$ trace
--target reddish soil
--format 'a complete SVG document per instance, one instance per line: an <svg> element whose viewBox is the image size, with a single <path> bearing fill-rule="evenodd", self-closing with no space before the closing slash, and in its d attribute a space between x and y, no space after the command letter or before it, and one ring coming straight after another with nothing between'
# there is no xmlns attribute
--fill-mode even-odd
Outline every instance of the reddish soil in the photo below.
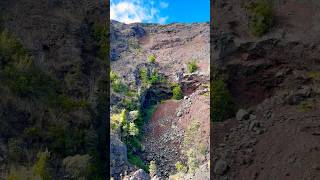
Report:
<svg viewBox="0 0 320 180"><path fill-rule="evenodd" d="M169 128L171 128L171 123L165 123L163 127L162 124L163 123L158 123L162 121L162 119L172 119L176 114L176 110L179 106L179 101L175 100L168 100L163 103L159 104L153 114L151 120L148 125L148 127L151 127L150 131L148 133L152 134L152 135L157 137L161 136L163 132Z"/></svg>

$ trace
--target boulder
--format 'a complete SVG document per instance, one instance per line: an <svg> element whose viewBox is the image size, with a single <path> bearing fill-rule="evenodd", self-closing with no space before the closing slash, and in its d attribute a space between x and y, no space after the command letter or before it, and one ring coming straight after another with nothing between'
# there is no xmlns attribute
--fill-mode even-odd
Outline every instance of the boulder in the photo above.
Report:
<svg viewBox="0 0 320 180"><path fill-rule="evenodd" d="M249 113L245 110L244 109L240 109L237 113L236 115L236 119L240 121L245 120L249 118Z"/></svg>
<svg viewBox="0 0 320 180"><path fill-rule="evenodd" d="M140 169L135 172L134 173L130 178L130 180L150 180L150 176L142 169Z"/></svg>
<svg viewBox="0 0 320 180"><path fill-rule="evenodd" d="M110 140L110 158L111 176L114 177L119 177L121 173L122 171L123 173L124 168L127 163L127 149L124 143L120 141L120 140L116 135L112 134L111 133Z"/></svg>

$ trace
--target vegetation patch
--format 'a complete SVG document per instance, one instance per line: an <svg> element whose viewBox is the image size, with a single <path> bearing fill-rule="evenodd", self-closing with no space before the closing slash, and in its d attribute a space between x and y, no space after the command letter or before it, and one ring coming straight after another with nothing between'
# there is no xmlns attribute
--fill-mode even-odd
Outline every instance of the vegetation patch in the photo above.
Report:
<svg viewBox="0 0 320 180"><path fill-rule="evenodd" d="M261 36L267 32L271 29L274 23L274 12L273 1L271 0L259 0L256 2L254 2L250 4L247 8L247 9L249 13L249 27L251 32L256 36Z"/></svg>
<svg viewBox="0 0 320 180"><path fill-rule="evenodd" d="M308 99L310 100L306 100L300 103L299 106L299 110L302 112L307 112L315 108L316 106L316 102L314 100Z"/></svg>
<svg viewBox="0 0 320 180"><path fill-rule="evenodd" d="M307 76L313 80L320 80L320 72L318 71L311 71L307 73Z"/></svg>
<svg viewBox="0 0 320 180"><path fill-rule="evenodd" d="M142 70L141 68L139 72L140 78L141 80L143 85L146 86L154 85L163 81L162 77L159 74L157 70L153 70L149 71L148 70L147 68L142 68Z"/></svg>
<svg viewBox="0 0 320 180"><path fill-rule="evenodd" d="M226 119L234 115L234 105L231 96L227 87L225 83L222 79L217 79L219 80L214 80L211 84L210 97L211 95L211 106L210 110L211 116L211 120L214 122L224 121Z"/></svg>
<svg viewBox="0 0 320 180"><path fill-rule="evenodd" d="M133 154L130 152L128 154L128 159L129 163L130 163L137 166L138 167L143 169L144 171L149 172L148 170L148 166L146 166L142 159L138 156Z"/></svg>
<svg viewBox="0 0 320 180"><path fill-rule="evenodd" d="M148 61L151 63L155 63L156 61L156 57L153 53L152 55L148 56Z"/></svg>
<svg viewBox="0 0 320 180"><path fill-rule="evenodd" d="M172 98L178 100L182 99L183 97L182 89L181 88L179 84L176 84L172 86L172 94L173 94Z"/></svg>
<svg viewBox="0 0 320 180"><path fill-rule="evenodd" d="M198 68L198 66L196 60L190 60L192 61L188 62L187 66L188 68L188 72L191 73L195 72Z"/></svg>

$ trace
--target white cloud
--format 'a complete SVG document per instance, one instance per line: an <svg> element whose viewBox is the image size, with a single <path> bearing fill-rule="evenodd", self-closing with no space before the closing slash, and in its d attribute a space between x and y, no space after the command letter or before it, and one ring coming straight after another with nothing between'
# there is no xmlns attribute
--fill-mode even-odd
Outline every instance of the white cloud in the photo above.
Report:
<svg viewBox="0 0 320 180"><path fill-rule="evenodd" d="M159 15L160 12L158 8L153 6L155 5L154 1L140 0L111 0L110 11L110 19L111 19L126 23L143 22L157 22L162 24L165 23L168 18L168 16L163 17Z"/></svg>
<svg viewBox="0 0 320 180"><path fill-rule="evenodd" d="M164 9L168 7L169 5L169 3L161 1L160 3L160 7Z"/></svg>

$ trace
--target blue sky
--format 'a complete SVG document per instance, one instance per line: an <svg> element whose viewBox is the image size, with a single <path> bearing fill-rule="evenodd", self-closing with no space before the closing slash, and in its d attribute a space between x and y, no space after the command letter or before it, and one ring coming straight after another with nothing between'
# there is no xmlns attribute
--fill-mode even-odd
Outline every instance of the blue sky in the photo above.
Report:
<svg viewBox="0 0 320 180"><path fill-rule="evenodd" d="M165 24L175 22L191 23L194 22L209 22L210 18L210 0L110 0L110 18L118 21L126 23L141 22L156 23Z"/></svg>

